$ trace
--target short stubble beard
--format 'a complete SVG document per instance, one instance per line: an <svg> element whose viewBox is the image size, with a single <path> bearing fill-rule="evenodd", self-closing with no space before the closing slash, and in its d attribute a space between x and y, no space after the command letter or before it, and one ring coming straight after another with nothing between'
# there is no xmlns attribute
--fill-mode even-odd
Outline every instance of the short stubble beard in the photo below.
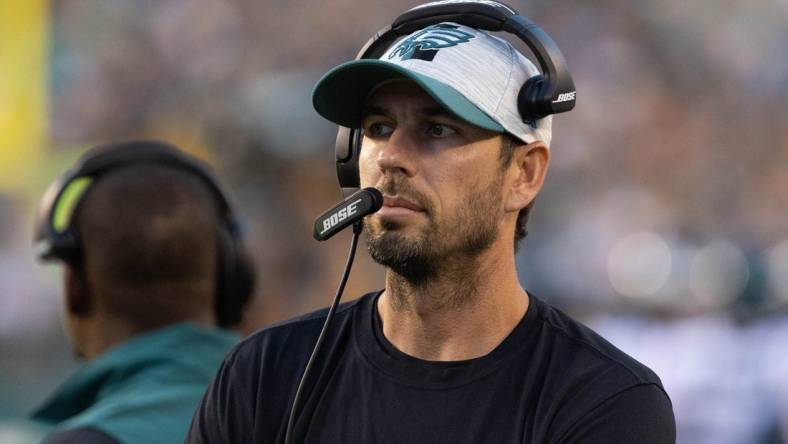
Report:
<svg viewBox="0 0 788 444"><path fill-rule="evenodd" d="M432 208L427 200L403 181L385 183L381 190L389 194L397 194L416 201L423 208L428 220L427 226L417 235L407 235L397 231L399 224L385 221L373 224L367 218L364 227L368 240L368 251L374 260L390 269L399 284L414 287L424 287L440 277L441 281L458 283L456 287L463 289L462 294L452 295L451 305L463 304L476 290L477 258L496 241L498 234L498 225L502 217L501 198L503 174L499 174L497 178L487 187L478 191L473 187L469 187L470 192L464 199L455 215L439 225L433 218Z"/></svg>

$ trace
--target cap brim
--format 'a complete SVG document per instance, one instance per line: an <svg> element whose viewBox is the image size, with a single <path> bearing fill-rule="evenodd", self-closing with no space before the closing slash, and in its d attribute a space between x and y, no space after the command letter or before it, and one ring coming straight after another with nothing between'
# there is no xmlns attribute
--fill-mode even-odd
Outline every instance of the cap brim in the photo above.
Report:
<svg viewBox="0 0 788 444"><path fill-rule="evenodd" d="M472 125L496 132L504 133L504 128L461 94L447 85L430 77L414 72L396 64L376 59L363 59L348 62L338 66L327 73L319 80L313 91L313 105L318 113L325 118L339 125L352 128L359 128L361 124L363 109L371 91L378 85L385 81L397 79L409 79L416 83L440 105L458 118Z"/></svg>

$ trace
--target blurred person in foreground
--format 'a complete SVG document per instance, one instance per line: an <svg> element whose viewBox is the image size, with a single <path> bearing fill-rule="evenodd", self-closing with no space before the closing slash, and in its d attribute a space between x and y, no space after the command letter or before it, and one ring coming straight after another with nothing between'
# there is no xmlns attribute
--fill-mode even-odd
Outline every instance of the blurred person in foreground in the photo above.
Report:
<svg viewBox="0 0 788 444"><path fill-rule="evenodd" d="M340 306L296 411L292 443L674 443L675 427L671 403L657 375L576 321L527 292L519 283L515 266L515 249L526 233L527 216L543 184L550 156L551 117L529 122L518 113L517 92L539 70L507 42L470 26L446 22L419 29L394 44L378 59L354 60L331 70L316 85L312 99L318 114L341 126L364 129L359 158L360 187L377 187L385 197L382 209L364 220L370 255L386 268L385 288ZM297 386L327 313L323 310L258 331L229 354L196 413L187 441L193 443L282 442Z"/></svg>
<svg viewBox="0 0 788 444"><path fill-rule="evenodd" d="M224 328L238 325L254 284L251 265L243 247L230 203L206 165L168 144L150 141L133 141L97 147L85 154L76 165L50 187L40 206L36 233L42 259L57 259L63 262L63 299L65 326L75 354L87 364L60 386L32 417L55 427L44 443L175 443L183 440L196 405L226 352L239 341L237 333Z"/></svg>

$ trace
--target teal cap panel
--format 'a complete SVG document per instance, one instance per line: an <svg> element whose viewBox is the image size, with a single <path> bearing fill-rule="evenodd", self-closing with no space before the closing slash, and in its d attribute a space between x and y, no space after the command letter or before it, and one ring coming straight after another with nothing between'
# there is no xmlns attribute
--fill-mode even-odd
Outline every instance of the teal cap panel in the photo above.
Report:
<svg viewBox="0 0 788 444"><path fill-rule="evenodd" d="M364 104L373 88L385 81L396 79L409 79L416 83L439 104L453 115L470 124L481 128L500 133L505 132L504 128L461 94L442 82L392 63L376 59L364 59L347 62L336 67L324 75L318 82L313 91L313 105L318 113L325 118L339 125L352 128L360 128Z"/></svg>

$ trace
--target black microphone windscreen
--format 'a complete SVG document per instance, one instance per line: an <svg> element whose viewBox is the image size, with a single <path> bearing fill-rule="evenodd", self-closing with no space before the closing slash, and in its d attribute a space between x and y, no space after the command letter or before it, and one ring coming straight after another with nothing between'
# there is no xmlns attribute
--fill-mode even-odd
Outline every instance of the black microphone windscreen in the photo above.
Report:
<svg viewBox="0 0 788 444"><path fill-rule="evenodd" d="M376 188L369 187L358 191L324 213L315 220L313 236L317 241L325 241L348 226L368 215L377 211L382 207L383 201L383 196Z"/></svg>

